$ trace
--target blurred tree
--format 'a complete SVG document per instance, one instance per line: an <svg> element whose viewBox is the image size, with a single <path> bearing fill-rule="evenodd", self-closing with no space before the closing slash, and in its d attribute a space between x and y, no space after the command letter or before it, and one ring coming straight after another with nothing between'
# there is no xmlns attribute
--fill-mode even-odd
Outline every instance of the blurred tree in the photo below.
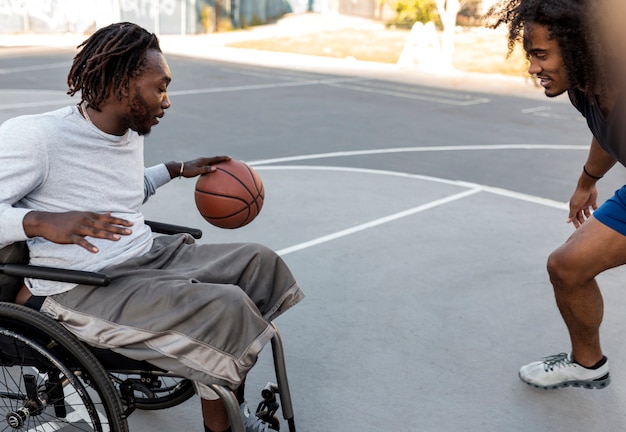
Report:
<svg viewBox="0 0 626 432"><path fill-rule="evenodd" d="M483 0L462 0L460 9L457 16L457 25L464 26L482 26L481 18L483 14Z"/></svg>
<svg viewBox="0 0 626 432"><path fill-rule="evenodd" d="M444 16L446 15L447 5L444 0L442 10L441 1L433 0L376 0L379 19L382 15L383 9L387 6L391 8L396 14L395 18L387 24L410 29L415 22L420 22L425 23L431 21L439 28L442 28ZM482 13L482 6L483 0L458 0L459 6L455 21L459 25L472 24L478 21Z"/></svg>
<svg viewBox="0 0 626 432"><path fill-rule="evenodd" d="M214 32L215 20L215 8L205 4L201 6L200 13L200 23L202 28L205 33L210 33Z"/></svg>
<svg viewBox="0 0 626 432"><path fill-rule="evenodd" d="M459 15L476 18L482 16L482 0L462 0L461 3L461 7L459 11Z"/></svg>
<svg viewBox="0 0 626 432"><path fill-rule="evenodd" d="M458 0L436 0L437 8L443 24L442 49L442 61L447 65L451 65L454 52L454 40L457 16L461 8L461 2Z"/></svg>
<svg viewBox="0 0 626 432"><path fill-rule="evenodd" d="M437 11L437 6L435 0L388 0L387 4L390 4L396 15L392 21L388 24L403 28L412 28L413 24L417 22L426 23L432 21L438 25L439 23Z"/></svg>
<svg viewBox="0 0 626 432"><path fill-rule="evenodd" d="M451 67L454 50L454 42L457 19L461 11L469 15L479 15L482 2L482 0L391 0L396 14L395 19L389 24L405 28L411 28L415 22L421 22L423 23L432 22L439 28L443 30L441 44L441 65Z"/></svg>

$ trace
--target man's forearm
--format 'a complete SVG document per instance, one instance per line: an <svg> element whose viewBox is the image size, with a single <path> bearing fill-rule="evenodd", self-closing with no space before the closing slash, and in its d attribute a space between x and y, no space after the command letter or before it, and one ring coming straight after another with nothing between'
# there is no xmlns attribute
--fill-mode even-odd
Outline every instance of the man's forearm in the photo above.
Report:
<svg viewBox="0 0 626 432"><path fill-rule="evenodd" d="M594 136L592 141L587 160L584 165L580 180L585 183L594 183L605 175L615 164L616 160L602 148Z"/></svg>

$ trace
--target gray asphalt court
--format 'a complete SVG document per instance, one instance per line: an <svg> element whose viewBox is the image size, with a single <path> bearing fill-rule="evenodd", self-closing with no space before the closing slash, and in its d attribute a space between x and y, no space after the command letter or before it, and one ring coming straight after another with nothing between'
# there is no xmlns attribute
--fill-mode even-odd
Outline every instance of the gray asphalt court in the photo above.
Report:
<svg viewBox="0 0 626 432"><path fill-rule="evenodd" d="M584 122L565 98L547 99L530 81L486 75L432 74L344 60L330 60L222 49L194 51L166 49L174 80L170 87L172 107L146 140L146 164L224 154L249 162L262 176L267 196L261 214L248 226L235 230L218 229L205 222L195 209L192 179L173 180L145 205L146 218L203 228L202 242L260 242L277 250L289 264L307 295L303 302L276 321L284 341L298 432L348 432L399 431L424 432L621 431L626 429L626 349L623 343L624 271L619 268L599 277L607 305L602 333L604 349L611 362L612 384L605 390L565 389L547 392L526 386L517 377L520 365L570 349L567 334L557 311L545 269L546 256L569 236L574 228L566 223L567 202L584 163L591 137ZM41 112L75 102L65 95L65 80L73 55L72 49L24 47L0 47L0 122L17 115ZM195 398L175 408L154 412L135 412L130 418L131 430L201 430L200 402ZM273 378L270 350L266 348L249 376L246 395L253 407L260 401L260 389ZM603 200L625 181L618 166L599 183Z"/></svg>

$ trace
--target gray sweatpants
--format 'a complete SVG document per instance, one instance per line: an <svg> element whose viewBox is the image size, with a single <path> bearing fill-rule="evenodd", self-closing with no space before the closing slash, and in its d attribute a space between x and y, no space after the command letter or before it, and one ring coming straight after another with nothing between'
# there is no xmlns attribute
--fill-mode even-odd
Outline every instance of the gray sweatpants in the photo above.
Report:
<svg viewBox="0 0 626 432"><path fill-rule="evenodd" d="M274 334L270 321L305 297L283 260L269 249L257 244L222 244L198 245L187 235L157 237L151 250L143 256L103 270L113 279L108 287L78 286L69 291L48 297L40 310L58 320L80 339L93 346L110 349L132 359L145 360L161 368L194 381L201 397L211 399L218 397L207 385L216 384L237 388L255 363L259 352Z"/></svg>

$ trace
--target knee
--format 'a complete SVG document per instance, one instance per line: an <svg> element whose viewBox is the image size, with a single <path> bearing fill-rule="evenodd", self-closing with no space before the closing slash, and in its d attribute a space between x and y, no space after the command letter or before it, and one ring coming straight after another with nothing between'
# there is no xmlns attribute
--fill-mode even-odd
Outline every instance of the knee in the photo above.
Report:
<svg viewBox="0 0 626 432"><path fill-rule="evenodd" d="M279 258L276 252L268 247L264 245L257 243L247 243L242 246L246 249L246 254L249 258L250 263L254 266L267 269L273 267Z"/></svg>
<svg viewBox="0 0 626 432"><path fill-rule="evenodd" d="M579 263L577 264L570 254L568 254L566 249L562 247L556 250L549 255L547 262L547 269L551 282L555 289L560 288L565 288L571 286L578 285L587 281L587 277L585 274L585 266Z"/></svg>
<svg viewBox="0 0 626 432"><path fill-rule="evenodd" d="M277 256L276 252L271 249L263 244L255 243L247 243L246 246L250 251L252 255L257 257L262 260L273 259Z"/></svg>

